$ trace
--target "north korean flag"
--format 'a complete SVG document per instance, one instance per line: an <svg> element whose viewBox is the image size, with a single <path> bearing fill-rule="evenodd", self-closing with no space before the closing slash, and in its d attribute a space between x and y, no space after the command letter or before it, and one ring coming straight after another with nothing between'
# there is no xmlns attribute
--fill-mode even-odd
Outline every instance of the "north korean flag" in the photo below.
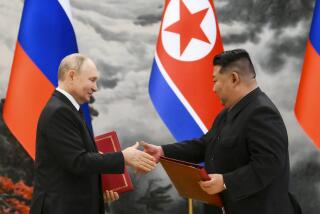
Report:
<svg viewBox="0 0 320 214"><path fill-rule="evenodd" d="M149 85L149 95L158 113L174 137L179 141L200 136L208 131L211 126L214 119L223 107L213 91L213 56L223 51L223 47L220 35L216 14L212 0L166 0L162 17L162 21L158 38L155 56L152 68Z"/></svg>

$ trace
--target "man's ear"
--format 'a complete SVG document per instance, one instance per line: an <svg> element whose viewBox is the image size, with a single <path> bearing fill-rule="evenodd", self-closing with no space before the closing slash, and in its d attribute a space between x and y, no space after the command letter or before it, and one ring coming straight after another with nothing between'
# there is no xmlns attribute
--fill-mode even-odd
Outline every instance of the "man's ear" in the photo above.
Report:
<svg viewBox="0 0 320 214"><path fill-rule="evenodd" d="M232 72L231 75L233 85L234 84L238 84L240 81L240 77L238 73L236 72Z"/></svg>
<svg viewBox="0 0 320 214"><path fill-rule="evenodd" d="M76 71L74 70L69 70L67 74L68 78L71 80L73 80L76 74Z"/></svg>

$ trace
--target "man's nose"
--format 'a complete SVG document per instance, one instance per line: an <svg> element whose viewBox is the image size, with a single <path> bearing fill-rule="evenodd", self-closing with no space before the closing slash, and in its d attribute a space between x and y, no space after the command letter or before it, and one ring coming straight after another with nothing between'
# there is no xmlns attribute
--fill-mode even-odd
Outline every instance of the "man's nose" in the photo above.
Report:
<svg viewBox="0 0 320 214"><path fill-rule="evenodd" d="M93 87L92 88L93 91L96 92L98 90L97 83L94 83Z"/></svg>

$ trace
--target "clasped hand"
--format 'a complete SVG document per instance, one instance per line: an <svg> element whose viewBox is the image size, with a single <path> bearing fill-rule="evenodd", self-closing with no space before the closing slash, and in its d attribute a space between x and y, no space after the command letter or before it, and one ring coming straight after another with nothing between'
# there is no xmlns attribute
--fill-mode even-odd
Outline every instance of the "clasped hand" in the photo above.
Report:
<svg viewBox="0 0 320 214"><path fill-rule="evenodd" d="M200 181L199 184L202 190L208 193L209 194L215 194L223 191L224 189L224 182L222 174L209 174L209 175L211 178L211 180L207 181ZM161 156L165 155L161 146L159 146L151 144L141 141L140 143L144 148L144 152L149 153L147 154L152 155L156 163L158 163Z"/></svg>
<svg viewBox="0 0 320 214"><path fill-rule="evenodd" d="M136 171L142 172L144 173L149 172L154 169L156 165L155 158L151 155L145 152L138 150L139 145L138 141L136 144L123 150L122 152L124 157L125 163L127 165L132 167L136 169Z"/></svg>
<svg viewBox="0 0 320 214"><path fill-rule="evenodd" d="M209 174L209 177L212 178L208 181L200 181L199 184L202 190L211 195L211 194L215 194L221 192L225 189L224 186L224 180L222 174Z"/></svg>

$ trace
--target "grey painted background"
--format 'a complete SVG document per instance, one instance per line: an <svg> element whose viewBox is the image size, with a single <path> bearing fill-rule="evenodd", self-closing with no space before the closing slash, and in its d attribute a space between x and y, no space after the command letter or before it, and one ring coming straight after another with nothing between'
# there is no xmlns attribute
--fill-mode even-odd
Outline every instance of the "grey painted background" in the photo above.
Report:
<svg viewBox="0 0 320 214"><path fill-rule="evenodd" d="M71 0L74 27L77 37L79 50L90 57L96 62L102 78L99 84L100 89L95 96L96 100L93 106L100 114L93 120L94 131L97 135L116 129L124 148L141 139L159 145L175 141L159 118L148 96L148 83L151 65L154 54L164 0ZM290 159L292 171L291 182L291 188L301 202L304 212L310 214L317 213L320 208L320 153L310 141L299 126L293 114L293 110L307 38L315 0L216 0L215 4L222 37L225 49L244 48L248 50L252 57L257 73L258 84L271 98L278 107L285 121L288 131L290 143ZM120 200L111 206L111 212L116 213L173 213L185 213L185 201L179 198L174 189L168 186L169 181L159 165L155 171L145 176L132 174L136 189L134 193L123 195ZM22 0L0 0L0 98L5 98L23 4ZM8 138L2 137L0 144L6 145ZM0 173L6 174L3 163ZM201 205L197 204L197 212L201 212ZM25 169L27 174L32 174L31 169ZM157 208L167 207L162 211Z"/></svg>

